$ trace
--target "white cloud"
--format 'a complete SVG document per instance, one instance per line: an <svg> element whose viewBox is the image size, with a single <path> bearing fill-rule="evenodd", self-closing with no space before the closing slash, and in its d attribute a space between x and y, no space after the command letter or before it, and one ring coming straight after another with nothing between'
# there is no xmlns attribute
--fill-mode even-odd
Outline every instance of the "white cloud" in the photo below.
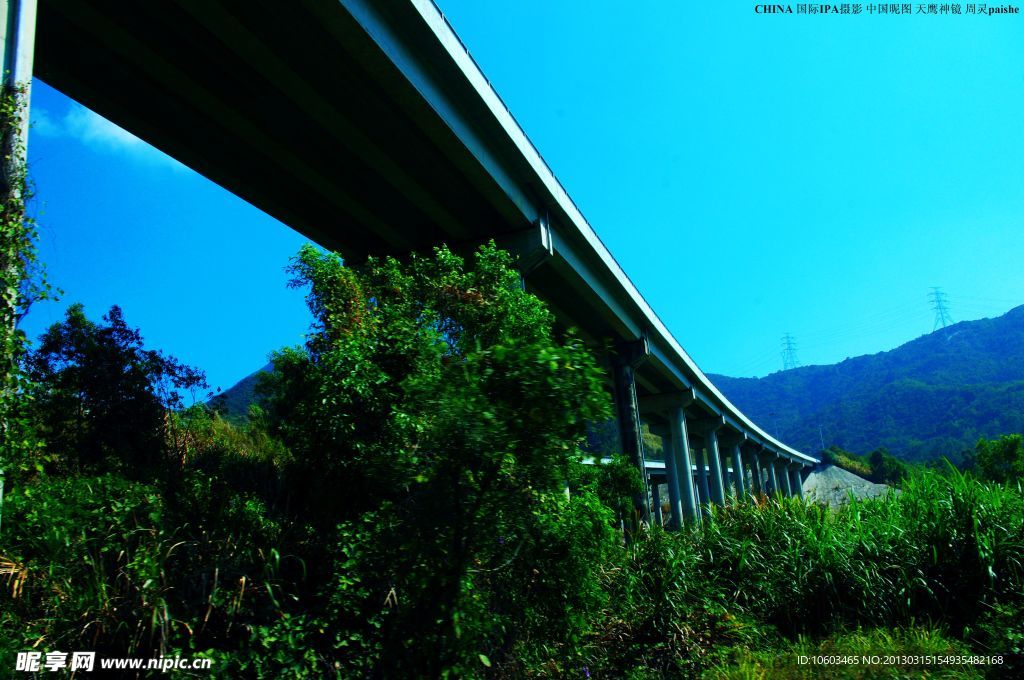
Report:
<svg viewBox="0 0 1024 680"><path fill-rule="evenodd" d="M184 167L178 162L122 128L83 106L75 102L62 117L56 116L47 110L40 107L33 107L30 116L32 133L45 137L74 139L91 149L100 152L125 155L140 161L165 164L178 168Z"/></svg>
<svg viewBox="0 0 1024 680"><path fill-rule="evenodd" d="M145 144L137 137L86 108L81 106L73 106L66 115L64 121L65 128L71 136L79 139L88 146L109 151L127 151L135 153Z"/></svg>

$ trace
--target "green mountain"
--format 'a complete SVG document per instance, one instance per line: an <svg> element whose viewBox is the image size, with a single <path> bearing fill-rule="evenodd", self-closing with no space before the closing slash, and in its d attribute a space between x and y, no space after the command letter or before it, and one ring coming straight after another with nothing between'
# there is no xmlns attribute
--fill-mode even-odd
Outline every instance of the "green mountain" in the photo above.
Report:
<svg viewBox="0 0 1024 680"><path fill-rule="evenodd" d="M762 378L737 378L715 375L709 377L747 415L788 444L812 453L833 444L863 454L882 446L904 460L924 461L972 449L979 438L1024 431L1024 304L997 318L958 323L907 343L891 351L848 359L835 365L808 366L778 372Z"/></svg>
<svg viewBox="0 0 1024 680"><path fill-rule="evenodd" d="M748 416L787 443L807 452L819 452L822 443L863 454L882 446L904 460L925 461L944 455L954 458L961 452L972 448L979 437L993 438L1005 433L1024 432L1024 304L995 319L963 322L921 337L888 352L852 358L833 365L809 366L783 371L761 378L736 378L711 374L712 381ZM210 404L230 420L244 420L259 374L272 368L268 364L212 399Z"/></svg>
<svg viewBox="0 0 1024 680"><path fill-rule="evenodd" d="M255 391L260 375L273 370L273 365L269 363L266 366L250 374L231 387L221 392L209 400L208 404L225 418L236 423L246 420L248 416L248 406L257 401Z"/></svg>

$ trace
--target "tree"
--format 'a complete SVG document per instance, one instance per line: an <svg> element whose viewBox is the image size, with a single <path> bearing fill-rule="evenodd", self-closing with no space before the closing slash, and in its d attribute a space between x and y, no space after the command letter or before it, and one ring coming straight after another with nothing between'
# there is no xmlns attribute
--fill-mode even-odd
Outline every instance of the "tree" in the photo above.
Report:
<svg viewBox="0 0 1024 680"><path fill-rule="evenodd" d="M307 287L314 324L305 346L276 353L273 373L264 387L268 417L306 469L307 502L325 522L339 523L332 615L352 656L352 674L373 671L393 676L475 673L508 657L528 639L553 643L583 634L585 614L599 605L602 596L594 572L604 552L615 544L610 512L599 501L593 484L564 496L566 481L583 478L577 469L587 421L603 422L611 413L603 377L585 346L572 334L556 337L552 318L539 300L523 291L509 255L491 245L479 249L470 266L446 248L403 262L390 258L347 267L339 256L304 247L291 266L295 286Z"/></svg>
<svg viewBox="0 0 1024 680"><path fill-rule="evenodd" d="M30 353L27 363L30 380L33 384L33 413L49 453L69 468L88 467L107 462L120 462L131 473L166 462L164 428L166 411L182 406L181 390L197 390L206 386L203 373L155 350L145 350L140 332L127 326L119 307L113 306L99 325L88 319L80 303L67 308L64 320L50 327L40 338L39 348Z"/></svg>
<svg viewBox="0 0 1024 680"><path fill-rule="evenodd" d="M987 440L983 438L978 441L975 451L975 466L980 476L984 479L1001 483L1021 480L1024 476L1024 437L1020 434L1002 435L998 440Z"/></svg>
<svg viewBox="0 0 1024 680"><path fill-rule="evenodd" d="M871 469L870 478L872 482L894 485L899 485L908 474L908 467L904 462L891 455L886 447L880 447L869 454L868 459Z"/></svg>

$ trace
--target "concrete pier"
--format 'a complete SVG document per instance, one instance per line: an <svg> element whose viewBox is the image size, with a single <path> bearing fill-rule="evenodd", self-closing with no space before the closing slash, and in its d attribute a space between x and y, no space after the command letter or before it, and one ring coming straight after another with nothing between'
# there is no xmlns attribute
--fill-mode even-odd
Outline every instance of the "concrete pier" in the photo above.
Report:
<svg viewBox="0 0 1024 680"><path fill-rule="evenodd" d="M620 343L613 358L614 395L623 455L641 472L642 488L633 498L633 510L636 517L629 520L634 524L638 521L646 524L650 519L648 500L647 477L644 461L644 457L640 415L637 400L635 377L635 369L645 361L650 352L645 337L636 341ZM637 526L630 529L635 531Z"/></svg>
<svg viewBox="0 0 1024 680"><path fill-rule="evenodd" d="M719 426L715 424L708 428L704 435L705 451L707 456L710 475L710 490L711 500L718 505L724 505L725 500L722 467L719 451L717 432Z"/></svg>
<svg viewBox="0 0 1024 680"><path fill-rule="evenodd" d="M693 482L692 463L684 406L681 401L669 409L669 423L672 445L680 486L680 490L683 515L686 521L695 522L698 518L698 512L696 493Z"/></svg>
<svg viewBox="0 0 1024 680"><path fill-rule="evenodd" d="M653 521L655 526L663 526L662 505L661 493L660 490L662 485L652 480L650 485L652 500L652 509Z"/></svg>
<svg viewBox="0 0 1024 680"><path fill-rule="evenodd" d="M731 447L731 453L733 472L733 476L735 487L737 501L742 499L746 496L745 475L741 446L739 442L734 442Z"/></svg>
<svg viewBox="0 0 1024 680"><path fill-rule="evenodd" d="M780 459L781 460L776 460L774 466L776 470L777 479L779 480L781 494L785 497L791 497L793 494L791 487L791 481L787 463Z"/></svg>
<svg viewBox="0 0 1024 680"><path fill-rule="evenodd" d="M764 494L762 473L757 453L748 447L745 455L749 464L751 475L750 477L752 486L751 493L756 496Z"/></svg>
<svg viewBox="0 0 1024 680"><path fill-rule="evenodd" d="M796 496L802 499L804 498L803 491L803 480L801 475L802 465L792 464L788 468L791 481L791 488Z"/></svg>
<svg viewBox="0 0 1024 680"><path fill-rule="evenodd" d="M664 426L651 427L651 431L662 439L665 468L665 485L667 489L669 509L669 517L666 527L670 530L678 529L682 523L683 512L680 491L679 463L670 427Z"/></svg>
<svg viewBox="0 0 1024 680"><path fill-rule="evenodd" d="M776 472L776 468L774 464L775 453L768 453L761 456L761 460L766 472L766 495L771 496L780 493L780 489Z"/></svg>

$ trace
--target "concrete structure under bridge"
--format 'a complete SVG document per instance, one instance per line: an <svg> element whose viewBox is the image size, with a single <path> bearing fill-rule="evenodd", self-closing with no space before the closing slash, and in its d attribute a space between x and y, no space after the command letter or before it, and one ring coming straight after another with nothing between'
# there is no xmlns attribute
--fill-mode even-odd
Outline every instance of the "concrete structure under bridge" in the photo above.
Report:
<svg viewBox="0 0 1024 680"><path fill-rule="evenodd" d="M667 488L671 525L698 518L707 505L752 492L801 493L801 471L819 462L773 438L730 403L704 375L642 297L551 172L431 0L167 0L130 4L111 0L5 0L4 5L4 67L8 84L29 82L33 74L322 245L353 257L374 253L403 253L444 243L465 248L492 238L518 254L525 285L549 304L561 325L574 327L595 346L615 347L605 358L613 384L622 449L654 489ZM667 453L661 466L645 464L641 430L643 420L663 435ZM634 498L637 512L646 520L652 512L649 493Z"/></svg>

